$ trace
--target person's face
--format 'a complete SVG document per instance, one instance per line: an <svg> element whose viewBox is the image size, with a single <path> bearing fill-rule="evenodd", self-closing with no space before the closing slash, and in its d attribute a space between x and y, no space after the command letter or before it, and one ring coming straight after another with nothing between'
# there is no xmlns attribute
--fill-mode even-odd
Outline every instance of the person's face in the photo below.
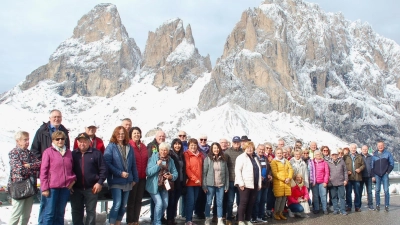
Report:
<svg viewBox="0 0 400 225"><path fill-rule="evenodd" d="M53 111L50 116L49 118L51 125L55 126L59 126L62 122L62 115L61 113L57 111Z"/></svg>
<svg viewBox="0 0 400 225"><path fill-rule="evenodd" d="M246 153L248 154L252 154L254 152L254 148L250 146L248 146L245 150Z"/></svg>
<svg viewBox="0 0 400 225"><path fill-rule="evenodd" d="M120 129L118 133L117 134L117 139L119 142L123 142L125 139L125 133L124 129Z"/></svg>
<svg viewBox="0 0 400 225"><path fill-rule="evenodd" d="M301 156L300 153L301 152L296 152L298 151L294 152L294 158L297 160L299 160Z"/></svg>
<svg viewBox="0 0 400 225"><path fill-rule="evenodd" d="M132 128L132 122L127 120L123 120L125 121L122 121L121 127L122 125L127 131L131 130L129 129Z"/></svg>
<svg viewBox="0 0 400 225"><path fill-rule="evenodd" d="M239 142L233 142L232 145L233 148L237 150L237 148L238 150L241 145L241 143Z"/></svg>
<svg viewBox="0 0 400 225"><path fill-rule="evenodd" d="M339 155L337 154L331 154L331 158L334 160L337 160Z"/></svg>
<svg viewBox="0 0 400 225"><path fill-rule="evenodd" d="M249 141L241 141L241 147L244 148L244 145Z"/></svg>
<svg viewBox="0 0 400 225"><path fill-rule="evenodd" d="M182 142L187 140L186 132L179 132L178 135L179 138Z"/></svg>
<svg viewBox="0 0 400 225"><path fill-rule="evenodd" d="M164 158L168 155L168 149L166 148L161 148L163 149L159 149L159 155Z"/></svg>
<svg viewBox="0 0 400 225"><path fill-rule="evenodd" d="M84 138L79 138L77 141L79 150L82 152L86 152L90 145L90 141L88 139Z"/></svg>
<svg viewBox="0 0 400 225"><path fill-rule="evenodd" d="M354 154L357 152L357 147L355 145L351 145L350 147L350 151L353 155Z"/></svg>
<svg viewBox="0 0 400 225"><path fill-rule="evenodd" d="M343 150L339 151L338 152L338 157L343 157L344 153L343 154Z"/></svg>
<svg viewBox="0 0 400 225"><path fill-rule="evenodd" d="M343 152L344 155L348 155L349 154L349 150L348 149L344 149Z"/></svg>
<svg viewBox="0 0 400 225"><path fill-rule="evenodd" d="M299 175L297 175L295 179L296 183L298 183L298 184L302 182L302 177Z"/></svg>
<svg viewBox="0 0 400 225"><path fill-rule="evenodd" d="M221 139L219 143L220 144L223 151L227 149L228 147L228 141L225 139Z"/></svg>
<svg viewBox="0 0 400 225"><path fill-rule="evenodd" d="M201 146L206 146L207 144L207 137L200 137L199 140Z"/></svg>
<svg viewBox="0 0 400 225"><path fill-rule="evenodd" d="M279 140L281 141L278 141L278 147L281 148L285 146L285 144L283 140Z"/></svg>
<svg viewBox="0 0 400 225"><path fill-rule="evenodd" d="M329 154L329 149L328 148L324 148L322 151L322 152L324 156L328 156Z"/></svg>
<svg viewBox="0 0 400 225"><path fill-rule="evenodd" d="M297 142L295 145L296 148L300 148L301 150L302 146L302 143Z"/></svg>
<svg viewBox="0 0 400 225"><path fill-rule="evenodd" d="M181 148L181 144L178 142L177 142L173 145L174 151L179 152Z"/></svg>
<svg viewBox="0 0 400 225"><path fill-rule="evenodd" d="M283 157L286 158L288 157L288 153L285 149L283 152Z"/></svg>
<svg viewBox="0 0 400 225"><path fill-rule="evenodd" d="M263 146L258 146L257 149L257 153L259 156L263 156L265 153L265 147Z"/></svg>
<svg viewBox="0 0 400 225"><path fill-rule="evenodd" d="M156 136L156 140L158 144L163 143L161 142L165 142L166 136L164 132L158 132Z"/></svg>
<svg viewBox="0 0 400 225"><path fill-rule="evenodd" d="M137 130L133 130L131 136L132 140L136 142L140 140L141 136L141 133Z"/></svg>
<svg viewBox="0 0 400 225"><path fill-rule="evenodd" d="M309 157L309 151L303 151L303 153L302 154L305 159L308 159Z"/></svg>
<svg viewBox="0 0 400 225"><path fill-rule="evenodd" d="M320 160L322 158L321 153L314 153L314 158L318 160Z"/></svg>
<svg viewBox="0 0 400 225"><path fill-rule="evenodd" d="M62 148L65 144L65 138L61 136L59 136L52 140L52 143L56 145L57 147Z"/></svg>
<svg viewBox="0 0 400 225"><path fill-rule="evenodd" d="M212 151L214 155L218 155L219 153L219 149L217 145L213 145Z"/></svg>
<svg viewBox="0 0 400 225"><path fill-rule="evenodd" d="M361 150L362 152L362 154L367 155L368 153L368 147L367 146L363 146Z"/></svg>
<svg viewBox="0 0 400 225"><path fill-rule="evenodd" d="M384 143L380 142L377 144L378 151L382 152L383 151L385 147Z"/></svg>
<svg viewBox="0 0 400 225"><path fill-rule="evenodd" d="M194 143L190 143L188 147L188 148L191 152L196 153L197 151L198 146Z"/></svg>
<svg viewBox="0 0 400 225"><path fill-rule="evenodd" d="M282 150L277 150L275 153L275 157L280 160L281 158L282 160L283 154Z"/></svg>
<svg viewBox="0 0 400 225"><path fill-rule="evenodd" d="M97 130L98 129L94 126L89 126L91 127L86 127L85 132L87 134L91 137L93 137L95 134Z"/></svg>
<svg viewBox="0 0 400 225"><path fill-rule="evenodd" d="M311 142L310 144L310 148L313 152L314 151L317 149L317 144L315 142Z"/></svg>
<svg viewBox="0 0 400 225"><path fill-rule="evenodd" d="M269 155L270 154L272 154L272 146L266 145L265 149L265 153Z"/></svg>
<svg viewBox="0 0 400 225"><path fill-rule="evenodd" d="M16 140L17 146L23 149L27 149L29 145L30 141L29 143L29 136L20 136L22 137L18 140Z"/></svg>

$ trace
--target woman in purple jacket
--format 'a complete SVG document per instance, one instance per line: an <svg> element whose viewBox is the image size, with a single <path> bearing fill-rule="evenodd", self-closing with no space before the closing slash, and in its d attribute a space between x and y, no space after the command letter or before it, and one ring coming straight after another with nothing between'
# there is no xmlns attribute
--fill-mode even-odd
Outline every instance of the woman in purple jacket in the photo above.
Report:
<svg viewBox="0 0 400 225"><path fill-rule="evenodd" d="M76 178L75 174L73 172L73 160L71 151L67 149L65 144L66 136L64 132L60 131L55 131L52 135L52 146L48 148L43 152L40 173L40 178L42 195L41 199L39 217L39 224L44 225L64 225L64 220L65 208L70 195L70 191L75 182Z"/></svg>

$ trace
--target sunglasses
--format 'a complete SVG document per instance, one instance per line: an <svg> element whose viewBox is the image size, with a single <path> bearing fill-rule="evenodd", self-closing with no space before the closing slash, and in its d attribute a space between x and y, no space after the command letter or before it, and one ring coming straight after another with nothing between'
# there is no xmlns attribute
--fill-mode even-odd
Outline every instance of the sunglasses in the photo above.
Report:
<svg viewBox="0 0 400 225"><path fill-rule="evenodd" d="M303 155L309 155L309 153L303 153Z"/></svg>
<svg viewBox="0 0 400 225"><path fill-rule="evenodd" d="M265 147L267 148L266 149L271 150L273 149L269 147Z"/></svg>
<svg viewBox="0 0 400 225"><path fill-rule="evenodd" d="M64 138L55 138L56 141L60 141L60 140L64 141L66 139Z"/></svg>
<svg viewBox="0 0 400 225"><path fill-rule="evenodd" d="M177 135L180 137L186 137L186 135Z"/></svg>
<svg viewBox="0 0 400 225"><path fill-rule="evenodd" d="M200 139L200 141L207 141L207 139Z"/></svg>

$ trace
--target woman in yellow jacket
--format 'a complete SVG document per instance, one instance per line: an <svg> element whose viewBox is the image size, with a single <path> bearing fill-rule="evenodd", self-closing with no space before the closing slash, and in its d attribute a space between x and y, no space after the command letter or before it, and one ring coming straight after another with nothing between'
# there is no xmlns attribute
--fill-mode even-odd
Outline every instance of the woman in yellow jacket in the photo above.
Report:
<svg viewBox="0 0 400 225"><path fill-rule="evenodd" d="M277 148L275 151L275 158L270 162L271 166L273 181L273 191L276 198L275 205L274 219L278 220L282 220L280 219L286 220L287 218L283 216L282 212L283 212L286 201L287 196L291 196L291 187L290 182L293 176L293 171L292 167L290 163L287 159L283 158L283 152L281 148Z"/></svg>

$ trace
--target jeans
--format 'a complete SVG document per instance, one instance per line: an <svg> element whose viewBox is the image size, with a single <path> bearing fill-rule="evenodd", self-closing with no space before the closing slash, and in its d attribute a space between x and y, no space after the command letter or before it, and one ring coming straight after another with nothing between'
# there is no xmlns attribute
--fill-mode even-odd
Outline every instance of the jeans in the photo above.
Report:
<svg viewBox="0 0 400 225"><path fill-rule="evenodd" d="M252 216L255 219L264 217L265 213L266 205L267 200L268 188L260 188L262 189L258 191L255 203L253 207Z"/></svg>
<svg viewBox="0 0 400 225"><path fill-rule="evenodd" d="M168 199L167 216L167 220L172 221L174 220L177 214L177 208L178 202L180 198L182 189L180 188L182 187L177 187L177 185L176 184L174 190L169 191L168 194Z"/></svg>
<svg viewBox="0 0 400 225"><path fill-rule="evenodd" d="M240 190L240 203L238 207L238 221L250 221L251 219L252 211L254 204L256 200L257 194L257 189L244 188L244 191Z"/></svg>
<svg viewBox="0 0 400 225"><path fill-rule="evenodd" d="M213 200L214 194L216 197L216 199L217 205L213 207L216 207L217 209L217 216L218 218L222 218L223 214L223 200L224 190L224 186L220 187L212 186L207 186L207 200L205 208L205 215L206 217L210 217L210 211Z"/></svg>
<svg viewBox="0 0 400 225"><path fill-rule="evenodd" d="M380 206L380 197L381 183L383 186L383 188L385 196L385 206L389 206L390 195L389 192L389 178L387 173L382 176L375 175L376 184L375 189L375 191L376 205Z"/></svg>
<svg viewBox="0 0 400 225"><path fill-rule="evenodd" d="M154 194L150 193L151 198L154 200L154 205L155 203L154 210L154 219L152 224L155 225L161 225L161 218L163 217L164 213L168 206L168 191L164 189L160 189L158 193Z"/></svg>
<svg viewBox="0 0 400 225"><path fill-rule="evenodd" d="M129 195L129 191L124 192L122 189L116 188L112 188L111 191L113 200L113 204L109 214L109 223L114 225L116 221L122 221L123 216L124 216Z"/></svg>
<svg viewBox="0 0 400 225"><path fill-rule="evenodd" d="M267 204L266 209L270 211L271 211L273 207L274 208L276 198L275 197L275 196L273 192L272 183L269 189L268 187L267 196Z"/></svg>
<svg viewBox="0 0 400 225"><path fill-rule="evenodd" d="M320 184L316 184L316 185L312 187L313 199L313 210L315 211L319 211L319 198L320 198L322 206L322 208L324 212L327 211L326 193L326 187L324 187L322 183Z"/></svg>
<svg viewBox="0 0 400 225"><path fill-rule="evenodd" d="M94 194L92 193L92 189L85 189L87 190L79 189L74 189L74 191L71 196L70 198L71 202L71 208L72 220L74 225L95 225L96 221L96 209L98 197L98 194ZM86 208L86 215L87 213L85 224L83 220L84 216L84 208Z"/></svg>
<svg viewBox="0 0 400 225"><path fill-rule="evenodd" d="M334 211L337 212L346 213L345 204L346 206L345 199L345 186L341 185L342 186L332 186L331 189L331 195L333 206Z"/></svg>
<svg viewBox="0 0 400 225"><path fill-rule="evenodd" d="M139 179L139 182L135 184L129 194L126 210L126 222L129 223L138 222L139 220L140 213L141 209L143 196L145 189L146 179Z"/></svg>
<svg viewBox="0 0 400 225"><path fill-rule="evenodd" d="M64 225L64 220L65 208L70 195L70 190L67 188L52 188L48 190L50 193L48 197L41 196L40 208L39 215L39 224L44 225Z"/></svg>
<svg viewBox="0 0 400 225"><path fill-rule="evenodd" d="M194 206L195 208L195 202L198 197L199 191L201 191L201 187L199 186L187 186L186 189L187 189L186 198L186 222L192 221Z"/></svg>
<svg viewBox="0 0 400 225"><path fill-rule="evenodd" d="M223 217L226 216L227 209L228 193L229 192L224 192L223 199L223 211L222 209L223 213ZM213 207L213 216L217 215L217 207ZM217 205L216 198L214 198L214 203L212 204Z"/></svg>
<svg viewBox="0 0 400 225"><path fill-rule="evenodd" d="M179 208L180 215L183 217L186 217L186 194L182 194L180 199Z"/></svg>
<svg viewBox="0 0 400 225"><path fill-rule="evenodd" d="M19 224L24 225L28 224L34 199L37 196L32 196L30 197L25 199L17 200L13 199L12 202L12 207L11 216L9 221L9 225L15 225Z"/></svg>
<svg viewBox="0 0 400 225"><path fill-rule="evenodd" d="M240 199L239 192L237 187L234 186L234 182L233 181L229 181L228 199L227 204L227 220L230 220L230 222L233 218L233 205L235 198L235 193L237 198L236 202L239 207Z"/></svg>
<svg viewBox="0 0 400 225"><path fill-rule="evenodd" d="M302 205L298 203L294 203L292 204L291 204L287 207L289 208L291 212L296 213L300 213L304 212L304 209Z"/></svg>
<svg viewBox="0 0 400 225"><path fill-rule="evenodd" d="M367 198L368 206L371 208L373 205L372 188L372 178L370 177L363 177L362 181L360 183L360 201L361 203L361 198L364 187L364 185L366 186Z"/></svg>
<svg viewBox="0 0 400 225"><path fill-rule="evenodd" d="M352 195L352 190L354 190L355 196L354 200L354 204L355 208L360 208L361 206L361 202L360 187L360 183L359 181L349 180L347 185L346 188L346 201L347 207L352 208L352 198L351 193Z"/></svg>

